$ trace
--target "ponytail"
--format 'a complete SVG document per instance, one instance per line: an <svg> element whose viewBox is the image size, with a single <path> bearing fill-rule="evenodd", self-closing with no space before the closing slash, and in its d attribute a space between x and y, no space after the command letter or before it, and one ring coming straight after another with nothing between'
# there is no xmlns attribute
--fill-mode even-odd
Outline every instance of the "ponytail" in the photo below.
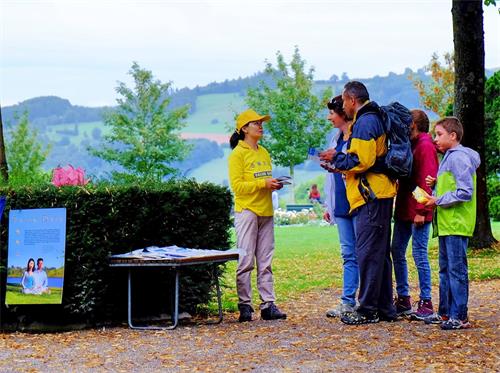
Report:
<svg viewBox="0 0 500 373"><path fill-rule="evenodd" d="M244 140L245 136L244 132L240 130L240 132L235 131L232 135L229 141L231 149L233 149L237 146L239 141L242 140Z"/></svg>

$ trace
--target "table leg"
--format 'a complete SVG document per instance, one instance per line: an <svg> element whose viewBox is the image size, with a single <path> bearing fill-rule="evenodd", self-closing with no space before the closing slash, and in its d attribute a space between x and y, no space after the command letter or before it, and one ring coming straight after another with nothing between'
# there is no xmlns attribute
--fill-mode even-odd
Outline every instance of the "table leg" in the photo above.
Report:
<svg viewBox="0 0 500 373"><path fill-rule="evenodd" d="M219 278L216 271L217 271L217 267L215 267L216 287L217 294L218 308L219 317L217 323L216 321L217 324L222 322L223 318L222 306L221 293L219 281Z"/></svg>
<svg viewBox="0 0 500 373"><path fill-rule="evenodd" d="M217 297L218 307L218 318L217 320L209 321L205 322L208 324L217 324L221 323L223 319L222 302L221 297L221 293L219 279L217 272L217 266L216 264L213 268L213 275L215 276L216 286Z"/></svg>
<svg viewBox="0 0 500 373"><path fill-rule="evenodd" d="M177 267L175 270L175 291L174 308L172 311L172 317L173 325L170 326L165 329L174 329L178 325L179 309L179 289L180 271Z"/></svg>

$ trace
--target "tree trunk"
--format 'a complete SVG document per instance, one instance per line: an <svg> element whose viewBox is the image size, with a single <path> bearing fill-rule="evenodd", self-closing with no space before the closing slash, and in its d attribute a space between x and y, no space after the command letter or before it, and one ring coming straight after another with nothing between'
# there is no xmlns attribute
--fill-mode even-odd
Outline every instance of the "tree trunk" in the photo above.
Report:
<svg viewBox="0 0 500 373"><path fill-rule="evenodd" d="M295 187L294 170L294 165L290 165L289 167L290 171L290 175L292 182L290 186L291 190L292 198L292 202L294 205L296 200L295 195L295 190L294 185Z"/></svg>
<svg viewBox="0 0 500 373"><path fill-rule="evenodd" d="M6 184L8 181L8 169L6 157L5 146L3 132L3 124L1 112L1 104L0 107L0 176Z"/></svg>
<svg viewBox="0 0 500 373"><path fill-rule="evenodd" d="M455 60L455 86L454 115L459 118L464 127L464 137L462 141L463 145L471 148L477 151L481 158L481 164L477 171L477 216L474 234L470 241L469 246L475 248L489 247L496 241L492 234L486 189L485 144L484 140L485 129L484 95L485 81L484 48L483 15L482 0L452 0L452 9Z"/></svg>

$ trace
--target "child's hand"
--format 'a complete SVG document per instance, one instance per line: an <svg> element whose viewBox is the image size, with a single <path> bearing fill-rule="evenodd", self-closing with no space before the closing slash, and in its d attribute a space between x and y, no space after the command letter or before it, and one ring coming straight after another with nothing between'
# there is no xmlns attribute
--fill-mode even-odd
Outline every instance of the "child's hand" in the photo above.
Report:
<svg viewBox="0 0 500 373"><path fill-rule="evenodd" d="M436 183L436 178L431 177L433 176L427 175L425 179L426 185L432 188L433 188Z"/></svg>
<svg viewBox="0 0 500 373"><path fill-rule="evenodd" d="M416 214L414 218L413 224L418 227L421 226L423 226L425 223L425 217L422 215Z"/></svg>
<svg viewBox="0 0 500 373"><path fill-rule="evenodd" d="M428 207L433 207L437 204L436 203L437 198L434 196L429 196L429 198L427 202L426 204L425 202L425 206Z"/></svg>

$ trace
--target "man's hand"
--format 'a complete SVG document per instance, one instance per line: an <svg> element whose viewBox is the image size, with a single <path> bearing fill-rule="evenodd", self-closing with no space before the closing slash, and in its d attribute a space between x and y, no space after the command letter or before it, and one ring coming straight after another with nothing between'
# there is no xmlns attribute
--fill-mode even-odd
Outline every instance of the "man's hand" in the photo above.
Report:
<svg viewBox="0 0 500 373"><path fill-rule="evenodd" d="M328 211L325 211L325 212L323 216L324 220L329 223L331 223L331 219L330 215Z"/></svg>
<svg viewBox="0 0 500 373"><path fill-rule="evenodd" d="M323 161L332 162L333 159L336 153L336 151L334 148L330 148L332 149L329 149L320 153L319 154L320 160Z"/></svg>
<svg viewBox="0 0 500 373"><path fill-rule="evenodd" d="M324 169L331 173L339 173L340 171L333 167L332 164L325 162L321 163L320 162L320 166Z"/></svg>
<svg viewBox="0 0 500 373"><path fill-rule="evenodd" d="M425 221L425 217L422 215L416 214L414 218L414 225L418 227L424 225Z"/></svg>

